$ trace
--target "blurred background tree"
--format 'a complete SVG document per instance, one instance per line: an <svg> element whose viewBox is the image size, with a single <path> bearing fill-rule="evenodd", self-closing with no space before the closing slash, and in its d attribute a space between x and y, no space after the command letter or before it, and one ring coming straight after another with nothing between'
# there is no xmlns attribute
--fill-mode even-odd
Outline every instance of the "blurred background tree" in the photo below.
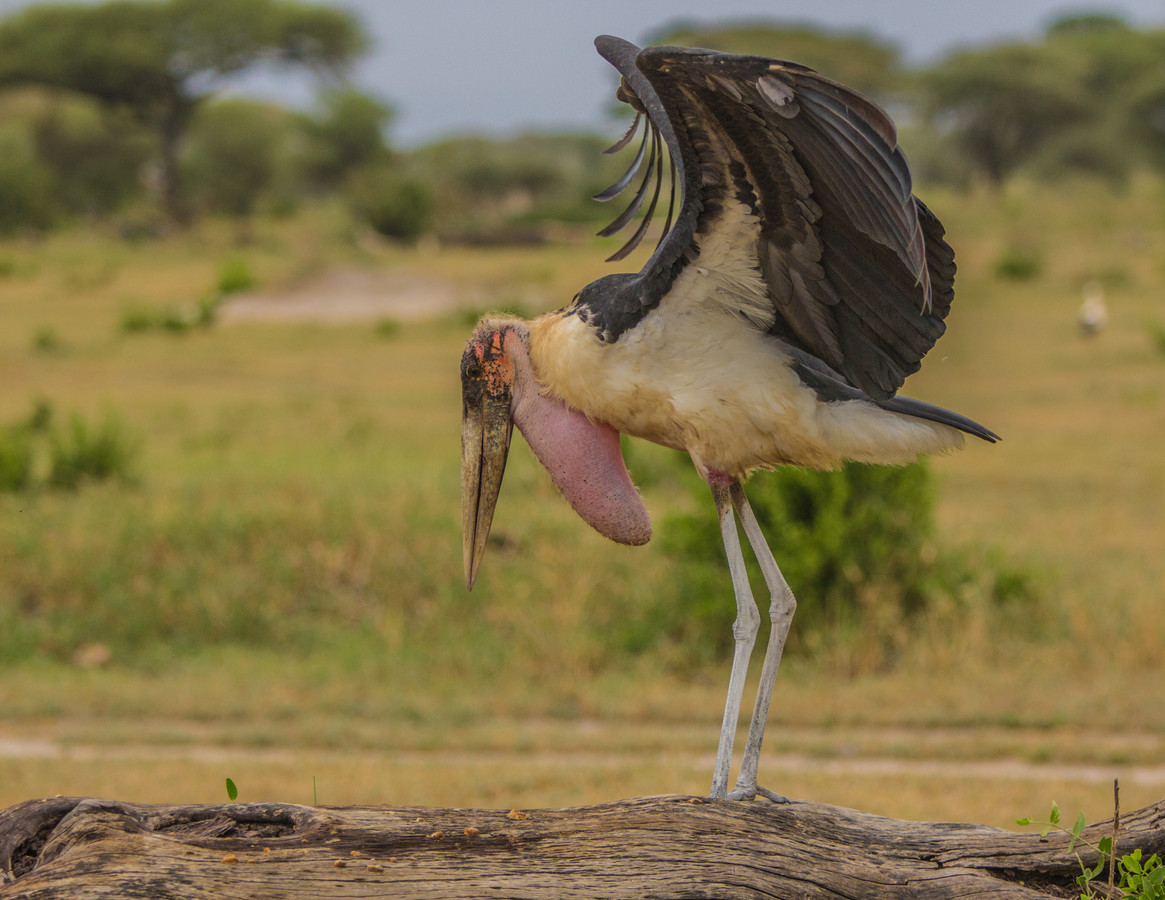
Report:
<svg viewBox="0 0 1165 900"><path fill-rule="evenodd" d="M530 242L574 228L597 229L612 213L589 198L620 175L621 161L598 155L610 139L591 134L455 135L402 153L389 144L392 105L337 78L368 46L361 24L341 9L282 0L110 0L104 3L36 4L0 22L0 230L47 229L76 218L100 221L132 211L139 219L158 206L169 221L186 222L196 215L289 214L306 202L342 201L354 221L393 239L411 241L427 230L443 240L482 243ZM909 66L894 45L873 34L783 23L672 24L647 40L794 59L865 92L891 109L919 184L1001 186L1014 176L1053 180L1072 174L1123 186L1138 170L1165 170L1165 30L1135 28L1116 15L1082 14L1059 18L1034 40L959 49L924 66ZM265 66L302 68L323 75L314 108L298 112L270 103L218 96L234 75Z"/></svg>
<svg viewBox="0 0 1165 900"><path fill-rule="evenodd" d="M297 126L295 120L283 107L236 98L201 105L193 118L179 161L181 181L189 186L187 201L197 210L213 211L234 217L250 217L264 196L274 193L291 203L289 144Z"/></svg>
<svg viewBox="0 0 1165 900"><path fill-rule="evenodd" d="M927 122L957 144L971 169L996 186L1040 150L1056 135L1082 124L1087 114L1087 100L1080 90L1077 74L1066 55L1026 44L1013 44L956 53L920 77Z"/></svg>
<svg viewBox="0 0 1165 900"><path fill-rule="evenodd" d="M392 118L392 109L382 101L350 88L327 91L322 97L321 112L301 117L301 127L306 140L303 163L305 176L314 189L327 190L341 186L348 176L359 169L388 164L392 160L385 135Z"/></svg>
<svg viewBox="0 0 1165 900"><path fill-rule="evenodd" d="M781 25L769 23L740 23L722 27L698 26L682 22L672 24L650 39L647 43L699 47L733 53L765 56L794 61L815 69L830 78L852 87L884 102L903 86L904 77L899 48L877 36L859 31L838 31L815 25Z"/></svg>
<svg viewBox="0 0 1165 900"><path fill-rule="evenodd" d="M179 148L200 106L230 77L262 64L301 67L337 74L364 50L368 42L357 21L342 10L281 0L168 0L164 2L114 0L98 5L76 3L30 7L0 23L0 85L37 84L87 95L114 109L125 109L154 132L158 143L158 180L164 208L174 222L188 222L189 211L180 180Z"/></svg>
<svg viewBox="0 0 1165 900"><path fill-rule="evenodd" d="M1140 127L1145 113L1137 105L1139 101L1153 107L1157 87L1165 86L1165 33L1135 30L1117 16L1089 14L1062 18L1053 23L1039 42L1006 44L957 52L916 76L918 99L924 119L941 140L953 146L971 171L995 186L1023 168L1039 176L1057 178L1070 170L1095 175L1116 183L1124 182L1132 168L1150 159L1154 134Z"/></svg>

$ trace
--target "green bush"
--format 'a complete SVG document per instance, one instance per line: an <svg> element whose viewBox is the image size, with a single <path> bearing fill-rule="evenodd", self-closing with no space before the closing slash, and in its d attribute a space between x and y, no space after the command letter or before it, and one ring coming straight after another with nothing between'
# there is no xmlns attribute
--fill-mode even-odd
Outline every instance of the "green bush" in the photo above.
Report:
<svg viewBox="0 0 1165 900"><path fill-rule="evenodd" d="M142 441L114 413L107 413L94 424L74 412L64 428L55 427L53 405L45 399L38 399L26 418L13 424L0 427L0 492L19 492L42 486L58 489L75 490L84 482L113 479L132 480Z"/></svg>
<svg viewBox="0 0 1165 900"><path fill-rule="evenodd" d="M126 308L123 312L120 323L120 330L126 334L134 334L148 331L154 327L156 315L151 311L136 304Z"/></svg>
<svg viewBox="0 0 1165 900"><path fill-rule="evenodd" d="M1030 594L1026 576L998 563L1000 570L985 577L957 554L940 554L935 545L932 486L928 467L921 462L901 467L850 464L830 473L789 467L751 478L745 492L798 603L790 647L819 645L821 636L850 636L877 623L889 633L914 619L939 597L958 601L971 594L969 579L999 604ZM695 662L722 657L731 650L732 590L719 529L707 485L693 476L690 481L697 512L669 517L659 530L675 569L673 590L627 618L622 633L624 648L634 653L663 638L673 644L681 658ZM768 594L742 533L742 540L757 601L767 621Z"/></svg>
<svg viewBox="0 0 1165 900"><path fill-rule="evenodd" d="M1017 247L1009 247L1002 252L994 264L994 272L997 278L1018 281L1026 281L1035 279L1042 274L1044 265L1042 255L1033 250Z"/></svg>
<svg viewBox="0 0 1165 900"><path fill-rule="evenodd" d="M42 229L51 225L56 216L55 184L53 174L37 157L32 135L19 123L0 123L0 233L11 233L25 228Z"/></svg>
<svg viewBox="0 0 1165 900"><path fill-rule="evenodd" d="M1147 326L1150 338L1155 348L1161 355L1165 355L1165 325L1157 322L1150 322Z"/></svg>
<svg viewBox="0 0 1165 900"><path fill-rule="evenodd" d="M350 172L390 158L384 135L392 116L392 110L377 98L347 88L328 91L321 98L321 108L318 113L304 116L300 122L306 144L303 154L302 167L310 183L326 189L338 187Z"/></svg>
<svg viewBox="0 0 1165 900"><path fill-rule="evenodd" d="M51 402L43 398L39 398L34 401L32 410L21 426L34 433L41 434L47 433L54 417L54 409Z"/></svg>
<svg viewBox="0 0 1165 900"><path fill-rule="evenodd" d="M48 326L40 327L34 334L32 341L32 346L35 351L39 353L50 354L60 351L63 347L62 341L56 330Z"/></svg>
<svg viewBox="0 0 1165 900"><path fill-rule="evenodd" d="M140 447L140 441L114 413L107 413L97 424L91 424L77 414L70 417L67 427L50 434L48 483L50 487L73 490L87 480L100 481L116 478L128 481L133 479L133 470Z"/></svg>
<svg viewBox="0 0 1165 900"><path fill-rule="evenodd" d="M209 292L192 304L165 307L159 310L154 310L135 304L124 309L120 323L120 331L125 334L138 334L156 330L177 335L185 334L194 329L210 328L215 322L225 294L217 289Z"/></svg>
<svg viewBox="0 0 1165 900"><path fill-rule="evenodd" d="M375 334L379 337L388 339L396 337L399 333L401 325L398 320L391 318L385 318L377 321L374 327Z"/></svg>
<svg viewBox="0 0 1165 900"><path fill-rule="evenodd" d="M30 117L35 136L38 157L53 173L55 203L68 214L84 216L106 216L124 207L141 188L140 170L155 151L155 145L147 130L125 109L105 108L95 99L68 92L45 93Z"/></svg>
<svg viewBox="0 0 1165 900"><path fill-rule="evenodd" d="M381 235L397 240L413 242L424 233L429 224L432 213L432 197L428 186L419 180L402 175L386 167L379 167L358 172L349 183L348 191L354 215L365 222Z"/></svg>
<svg viewBox="0 0 1165 900"><path fill-rule="evenodd" d="M195 116L182 155L182 172L191 196L199 207L235 217L245 217L253 214L264 196L280 193L290 165L286 150L293 130L293 118L290 113L274 105L236 98L230 98L202 105Z"/></svg>
<svg viewBox="0 0 1165 900"><path fill-rule="evenodd" d="M223 260L219 267L217 285L218 293L227 294L250 290L256 286L257 280L246 259L240 256L232 256Z"/></svg>
<svg viewBox="0 0 1165 900"><path fill-rule="evenodd" d="M0 492L18 492L31 487L35 454L32 433L29 428L18 426L0 428Z"/></svg>

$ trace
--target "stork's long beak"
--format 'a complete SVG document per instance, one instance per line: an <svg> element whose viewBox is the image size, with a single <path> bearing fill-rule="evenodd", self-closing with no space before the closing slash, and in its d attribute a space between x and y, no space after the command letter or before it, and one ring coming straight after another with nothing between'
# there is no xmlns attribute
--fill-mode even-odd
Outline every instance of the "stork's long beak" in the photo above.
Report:
<svg viewBox="0 0 1165 900"><path fill-rule="evenodd" d="M513 368L503 348L505 334L494 334L490 343L476 338L470 341L462 360L463 406L461 486L463 519L463 560L467 587L472 590L484 552L504 473L513 425L511 408Z"/></svg>

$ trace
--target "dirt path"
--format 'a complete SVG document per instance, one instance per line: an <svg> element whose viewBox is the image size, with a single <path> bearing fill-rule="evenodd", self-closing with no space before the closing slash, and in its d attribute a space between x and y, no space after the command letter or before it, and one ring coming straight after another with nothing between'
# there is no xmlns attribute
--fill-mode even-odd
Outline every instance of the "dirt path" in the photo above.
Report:
<svg viewBox="0 0 1165 900"><path fill-rule="evenodd" d="M385 320L412 321L435 317L484 302L478 292L463 290L441 281L389 271L351 268L331 270L287 289L236 295L226 302L220 310L221 321L225 323L256 321L279 322L311 322L327 324Z"/></svg>
<svg viewBox="0 0 1165 900"><path fill-rule="evenodd" d="M394 764L441 764L453 768L474 764L619 767L642 756L642 750L624 747L610 750L518 749L462 749L456 748L410 749L386 748L382 750L291 747L259 747L240 745L128 743L107 744L81 743L32 736L26 737L0 737L0 760L46 760L69 761L114 760L186 760L224 764L244 757L250 763L288 763L309 755L316 760L373 762L390 757ZM1110 783L1117 776L1125 783L1147 786L1165 785L1165 765L1078 763L1044 763L1014 758L982 759L908 759L885 756L848 756L841 758L825 758L803 753L766 754L764 762L767 769L791 772L812 772L829 776L937 776L976 780L1022 779L1032 781L1067 781L1092 784ZM687 750L668 750L665 755L673 762L711 769L714 754Z"/></svg>

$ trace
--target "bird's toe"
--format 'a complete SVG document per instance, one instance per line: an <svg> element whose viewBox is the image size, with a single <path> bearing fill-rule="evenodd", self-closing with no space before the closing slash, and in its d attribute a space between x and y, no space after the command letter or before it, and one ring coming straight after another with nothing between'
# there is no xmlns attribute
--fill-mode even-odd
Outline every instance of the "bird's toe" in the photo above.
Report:
<svg viewBox="0 0 1165 900"><path fill-rule="evenodd" d="M735 789L727 794L727 800L753 800L759 797L766 799L775 804L781 804L790 802L787 797L755 784L748 786L743 786L738 784Z"/></svg>
<svg viewBox="0 0 1165 900"><path fill-rule="evenodd" d="M788 798L782 795L765 788L758 785L755 790L757 795L761 796L776 804L784 804L790 802Z"/></svg>

